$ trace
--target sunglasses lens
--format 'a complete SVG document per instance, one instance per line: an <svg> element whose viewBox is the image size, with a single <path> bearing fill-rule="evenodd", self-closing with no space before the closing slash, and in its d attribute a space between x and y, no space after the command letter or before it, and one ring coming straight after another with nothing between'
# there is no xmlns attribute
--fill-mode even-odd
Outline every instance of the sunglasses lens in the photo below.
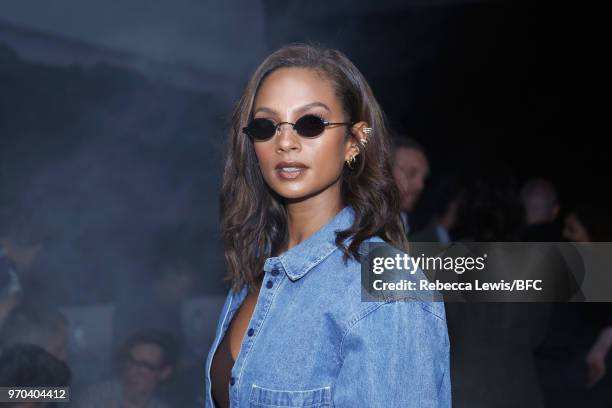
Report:
<svg viewBox="0 0 612 408"><path fill-rule="evenodd" d="M300 118L295 124L295 128L299 135L306 137L315 137L321 134L325 130L325 125L322 119L314 115L307 115Z"/></svg>
<svg viewBox="0 0 612 408"><path fill-rule="evenodd" d="M267 119L263 118L258 118L252 120L249 124L246 129L246 133L253 138L263 140L271 138L276 133L276 128L273 122Z"/></svg>

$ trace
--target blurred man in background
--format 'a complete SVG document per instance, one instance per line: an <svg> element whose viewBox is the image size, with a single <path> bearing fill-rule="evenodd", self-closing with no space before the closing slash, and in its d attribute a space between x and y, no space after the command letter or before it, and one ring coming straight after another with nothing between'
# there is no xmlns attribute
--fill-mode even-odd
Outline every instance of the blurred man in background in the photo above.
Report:
<svg viewBox="0 0 612 408"><path fill-rule="evenodd" d="M65 361L68 332L68 324L66 319L59 311L47 309L29 302L25 302L12 310L8 315L0 331L0 345L2 349L6 349L18 344L33 344L41 347L60 360Z"/></svg>
<svg viewBox="0 0 612 408"><path fill-rule="evenodd" d="M461 184L456 178L446 173L432 183L433 187L429 196L429 206L431 209L431 215L427 224L420 230L411 232L410 237L410 242L438 242L442 244L450 244L453 239L452 234L459 223L459 209L462 205L465 193Z"/></svg>
<svg viewBox="0 0 612 408"><path fill-rule="evenodd" d="M116 377L108 381L92 386L84 392L78 400L77 408L164 408L169 407L159 397L160 387L169 380L175 371L178 355L176 341L172 335L158 330L146 329L138 332L129 337L118 352L117 359Z"/></svg>
<svg viewBox="0 0 612 408"><path fill-rule="evenodd" d="M526 182L520 192L520 198L525 210L525 217L526 225L522 237L524 241L533 242L556 242L561 241L561 228L558 222L558 217L560 210L557 191L553 184L548 180L540 178L535 178Z"/></svg>
<svg viewBox="0 0 612 408"><path fill-rule="evenodd" d="M411 223L410 216L423 190L426 179L429 173L429 164L423 148L416 140L404 136L398 135L393 139L392 166L393 175L398 187L400 195L400 207L402 219L406 233L410 233Z"/></svg>

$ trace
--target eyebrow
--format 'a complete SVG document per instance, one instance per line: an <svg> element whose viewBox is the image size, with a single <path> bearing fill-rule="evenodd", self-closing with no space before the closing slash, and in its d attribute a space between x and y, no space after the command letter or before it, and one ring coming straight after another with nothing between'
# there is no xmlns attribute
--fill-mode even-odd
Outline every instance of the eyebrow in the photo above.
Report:
<svg viewBox="0 0 612 408"><path fill-rule="evenodd" d="M323 108L329 112L331 113L331 111L329 107L323 103L321 102L313 102L308 104L307 104L297 109L297 112L303 112L310 109L314 107L319 107ZM264 112L272 114L277 114L277 112L270 108L266 107L260 107L252 114L255 114L259 112Z"/></svg>

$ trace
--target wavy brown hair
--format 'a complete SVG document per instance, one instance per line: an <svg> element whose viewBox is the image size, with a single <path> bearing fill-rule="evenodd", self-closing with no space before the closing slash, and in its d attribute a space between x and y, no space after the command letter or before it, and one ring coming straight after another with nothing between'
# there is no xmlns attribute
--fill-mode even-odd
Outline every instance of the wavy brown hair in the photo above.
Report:
<svg viewBox="0 0 612 408"><path fill-rule="evenodd" d="M237 291L245 285L252 287L263 273L262 269L266 258L276 255L286 245L288 236L285 200L268 187L261 173L252 141L241 130L251 120L254 100L259 87L268 75L279 68L309 68L321 74L331 82L343 108L346 121L355 122L366 121L372 129L366 146L360 144L360 151L352 170L344 166L342 178L342 202L355 210L354 224L348 229L337 233L335 243L344 252L344 262L349 257L360 260L359 248L361 243L369 237L377 235L390 244L401 249L408 248L399 213L399 194L391 173L389 132L385 117L365 78L346 56L339 51L309 44L298 44L283 46L266 58L253 74L244 92L233 110L228 148L220 195L221 220L228 274L233 290ZM344 240L353 237L348 249L344 244ZM353 137L349 128L345 137Z"/></svg>

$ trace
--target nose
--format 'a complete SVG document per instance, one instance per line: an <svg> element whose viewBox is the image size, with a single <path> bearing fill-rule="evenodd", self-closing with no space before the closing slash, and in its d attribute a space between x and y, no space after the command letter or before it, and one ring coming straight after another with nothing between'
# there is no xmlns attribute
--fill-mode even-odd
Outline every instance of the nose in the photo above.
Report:
<svg viewBox="0 0 612 408"><path fill-rule="evenodd" d="M279 123L276 130L278 134L277 141L277 151L286 151L295 150L300 148L300 142L299 138L293 128L293 124L285 122Z"/></svg>

